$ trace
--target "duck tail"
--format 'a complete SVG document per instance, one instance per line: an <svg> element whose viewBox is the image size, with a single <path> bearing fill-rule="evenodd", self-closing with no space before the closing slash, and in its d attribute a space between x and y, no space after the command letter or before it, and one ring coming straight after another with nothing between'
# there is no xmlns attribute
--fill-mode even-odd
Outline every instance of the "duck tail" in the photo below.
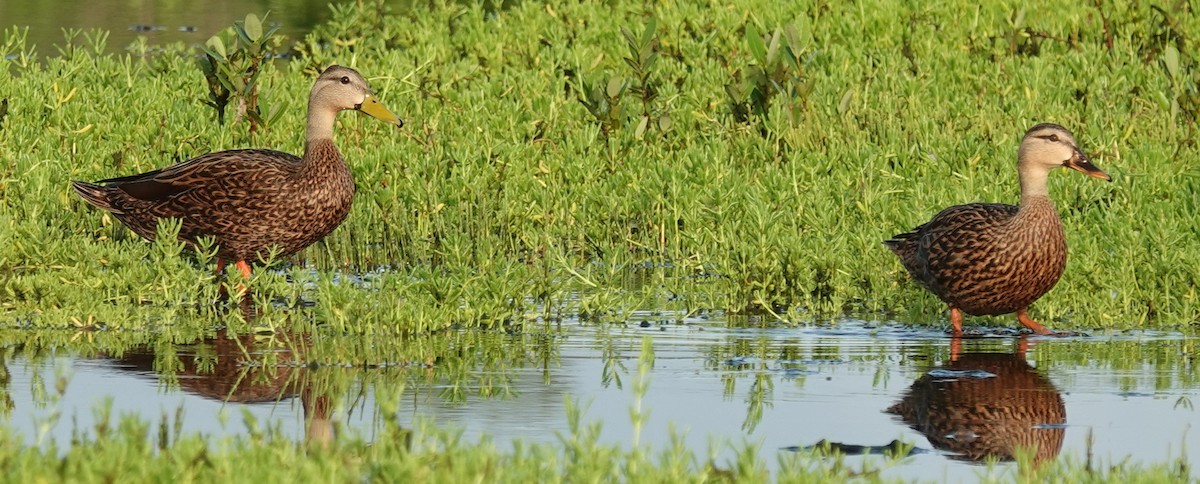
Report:
<svg viewBox="0 0 1200 484"><path fill-rule="evenodd" d="M889 239L883 241L884 245L898 255L902 255L902 253L910 250L913 246L914 238L916 234L912 232L908 232L906 233L898 234Z"/></svg>
<svg viewBox="0 0 1200 484"><path fill-rule="evenodd" d="M109 199L107 187L87 182L79 181L72 181L71 184L76 193L83 199L90 204L96 207L115 213L119 212L112 204Z"/></svg>
<svg viewBox="0 0 1200 484"><path fill-rule="evenodd" d="M883 244L895 254L900 259L902 263L910 272L914 272L918 266L917 255L917 244L918 234L915 232L905 232L907 233L898 234L889 239L883 241Z"/></svg>

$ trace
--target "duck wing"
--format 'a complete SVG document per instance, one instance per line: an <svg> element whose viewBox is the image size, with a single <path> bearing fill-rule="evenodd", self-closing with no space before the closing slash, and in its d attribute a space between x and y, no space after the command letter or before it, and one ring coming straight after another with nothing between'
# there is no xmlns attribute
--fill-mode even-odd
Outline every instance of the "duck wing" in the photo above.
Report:
<svg viewBox="0 0 1200 484"><path fill-rule="evenodd" d="M928 222L884 242L897 255L915 280L936 294L943 295L944 289L953 281L978 272L987 264L988 256L1002 242L996 239L997 228L1003 227L1020 210L1017 206L994 203L974 203L954 206L942 210Z"/></svg>
<svg viewBox="0 0 1200 484"><path fill-rule="evenodd" d="M147 202L159 202L168 200L194 190L204 190L233 185L270 185L271 181L293 172L302 159L289 153L271 150L250 149L246 150L234 150L211 153L168 167L139 174L102 180L95 183L117 190L134 199Z"/></svg>
<svg viewBox="0 0 1200 484"><path fill-rule="evenodd" d="M211 153L168 167L139 174L102 180L95 183L73 182L74 189L89 203L110 212L136 233L148 239L154 238L158 219L170 217L183 220L179 237L192 241L203 235L227 236L237 230L231 227L257 220L279 203L279 195L287 191L289 180L301 168L301 159L291 154L272 150L250 149Z"/></svg>

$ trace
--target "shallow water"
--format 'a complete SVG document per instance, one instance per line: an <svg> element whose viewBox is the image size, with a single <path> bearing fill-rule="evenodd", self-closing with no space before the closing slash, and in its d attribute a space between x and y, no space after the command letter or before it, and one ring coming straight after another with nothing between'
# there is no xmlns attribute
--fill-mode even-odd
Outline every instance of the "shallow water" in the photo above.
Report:
<svg viewBox="0 0 1200 484"><path fill-rule="evenodd" d="M374 387L364 382L395 371L409 374L398 409L402 424L412 427L419 419L461 429L470 441L487 434L503 449L514 439L554 443L567 429L565 403L569 397L585 406L584 423L602 422L601 440L631 445L634 437L629 415L642 337L652 339L655 358L642 404L650 413L639 440L662 449L675 429L702 456L712 442L759 443L766 454L788 452L826 440L851 451L880 451L895 439L916 446L913 455L885 471L884 476L971 481L989 470L977 460L989 455L1003 459L1018 444L1042 443L1038 459L1084 458L1089 449L1097 462L1164 462L1186 450L1188 461L1197 461L1200 444L1190 426L1200 421L1190 402L1199 387L1187 356L1195 340L1176 334L1148 332L1056 338L1020 338L1001 331L955 344L942 332L888 323L845 321L833 326L793 328L731 328L723 321L694 319L683 324L650 323L623 327L570 325L510 338L550 342L551 356L529 356L523 363L502 368L468 368L466 379L443 379L438 361L391 364L373 368L323 367L313 370L286 345L261 343L275 337L251 336L196 345L157 345L157 351L128 351L119 358L80 358L62 354L35 364L19 358L7 362L10 422L32 445L52 438L65 447L74 430L92 428L98 403L110 398L114 415L135 414L154 422L183 408L182 429L214 435L245 433L244 414L274 425L292 439L327 437L332 420L370 439L379 416ZM321 371L350 376L359 383L344 385L334 400L314 398L305 385ZM68 374L61 397L54 398L55 374ZM305 430L305 410L318 417L316 426ZM1014 464L1001 464L990 472L1004 472ZM243 363L247 353L258 363Z"/></svg>

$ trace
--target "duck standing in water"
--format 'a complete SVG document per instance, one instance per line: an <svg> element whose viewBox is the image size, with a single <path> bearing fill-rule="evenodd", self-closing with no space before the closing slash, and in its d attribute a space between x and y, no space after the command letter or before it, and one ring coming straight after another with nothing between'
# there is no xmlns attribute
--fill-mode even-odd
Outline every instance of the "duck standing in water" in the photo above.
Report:
<svg viewBox="0 0 1200 484"><path fill-rule="evenodd" d="M77 194L90 204L109 212L138 235L154 240L158 219L170 217L181 220L179 238L194 247L199 237L212 237L218 245L217 271L221 273L227 260L233 260L244 277L250 278L250 263L263 260L273 246L280 256L290 255L321 239L341 224L348 214L355 189L350 170L332 141L333 127L337 112L353 109L401 127L404 123L377 100L364 78L354 69L332 65L320 74L311 91L308 108L305 152L303 157L273 150L255 149L234 150L211 153L164 168L140 174L91 182L73 181L72 185Z"/></svg>
<svg viewBox="0 0 1200 484"><path fill-rule="evenodd" d="M963 312L973 315L998 315L1016 312L1018 321L1037 334L1050 334L1049 330L1028 316L1026 308L1055 285L1065 268L1067 249L1060 218L1048 195L1047 177L1054 168L1065 166L1096 178L1111 181L1111 177L1094 165L1078 147L1072 133L1062 126L1047 123L1033 126L1025 134L1018 151L1018 167L1021 195L1019 206L991 203L976 203L954 206L944 209L931 220L909 232L901 233L883 243L899 257L912 278L948 304L954 335L962 335Z"/></svg>

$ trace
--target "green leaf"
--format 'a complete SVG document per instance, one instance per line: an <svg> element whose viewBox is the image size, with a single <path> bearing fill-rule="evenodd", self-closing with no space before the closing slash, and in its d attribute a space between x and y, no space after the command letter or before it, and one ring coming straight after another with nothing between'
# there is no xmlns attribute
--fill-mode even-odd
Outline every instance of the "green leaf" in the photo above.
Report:
<svg viewBox="0 0 1200 484"><path fill-rule="evenodd" d="M745 35L748 46L756 61L761 65L765 65L767 57L767 51L762 34L757 27L752 24L747 24L745 28Z"/></svg>
<svg viewBox="0 0 1200 484"><path fill-rule="evenodd" d="M262 118L259 113L253 110L247 110L246 114L247 118L251 121L251 123L257 126L261 126L265 124Z"/></svg>
<svg viewBox="0 0 1200 484"><path fill-rule="evenodd" d="M258 17L252 13L246 14L246 16L243 24L247 35L252 43L257 41L263 37L262 24Z"/></svg>
<svg viewBox="0 0 1200 484"><path fill-rule="evenodd" d="M737 103L744 102L746 95L739 82L732 82L725 85L725 92L732 102Z"/></svg>
<svg viewBox="0 0 1200 484"><path fill-rule="evenodd" d="M267 125L272 125L276 123L281 117L284 112L282 108L282 104L276 104L270 108L269 113L267 119Z"/></svg>
<svg viewBox="0 0 1200 484"><path fill-rule="evenodd" d="M256 88L257 82L257 77L248 80L241 91L242 95L248 97L253 94Z"/></svg>
<svg viewBox="0 0 1200 484"><path fill-rule="evenodd" d="M606 93L609 98L618 98L624 91L627 85L624 79L620 77L614 77L609 80L606 89Z"/></svg>
<svg viewBox="0 0 1200 484"><path fill-rule="evenodd" d="M240 23L235 23L234 28L235 33L238 38L243 45L248 45L253 43L249 38L248 34Z"/></svg>
<svg viewBox="0 0 1200 484"><path fill-rule="evenodd" d="M772 34L769 46L766 55L766 63L769 68L770 64L774 64L778 56L781 38L781 29L776 28Z"/></svg>
<svg viewBox="0 0 1200 484"><path fill-rule="evenodd" d="M651 52L645 58L642 63L645 70L648 70L652 68L658 57L658 52Z"/></svg>
<svg viewBox="0 0 1200 484"><path fill-rule="evenodd" d="M643 47L649 47L652 43L652 41L656 33L657 23L655 18L651 18L645 27L640 44Z"/></svg>
<svg viewBox="0 0 1200 484"><path fill-rule="evenodd" d="M849 111L854 95L853 89L848 89L843 95L839 103L838 107L838 111L839 115L845 115Z"/></svg>
<svg viewBox="0 0 1200 484"><path fill-rule="evenodd" d="M217 36L214 36L209 38L205 45L208 48L204 50L214 56L212 57L222 60L226 57L226 50L223 42L221 38Z"/></svg>
<svg viewBox="0 0 1200 484"><path fill-rule="evenodd" d="M624 39L625 39L630 50L636 52L637 48L637 40L631 30L624 26L620 26L620 31Z"/></svg>
<svg viewBox="0 0 1200 484"><path fill-rule="evenodd" d="M266 32L260 43L265 44L281 27L277 25Z"/></svg>
<svg viewBox="0 0 1200 484"><path fill-rule="evenodd" d="M1179 52L1174 44L1167 44L1166 48L1163 53L1163 61L1168 73L1173 80L1179 80Z"/></svg>
<svg viewBox="0 0 1200 484"><path fill-rule="evenodd" d="M800 16L796 21L785 26L785 35L790 46L797 55L809 46L813 44L811 21L805 16Z"/></svg>

